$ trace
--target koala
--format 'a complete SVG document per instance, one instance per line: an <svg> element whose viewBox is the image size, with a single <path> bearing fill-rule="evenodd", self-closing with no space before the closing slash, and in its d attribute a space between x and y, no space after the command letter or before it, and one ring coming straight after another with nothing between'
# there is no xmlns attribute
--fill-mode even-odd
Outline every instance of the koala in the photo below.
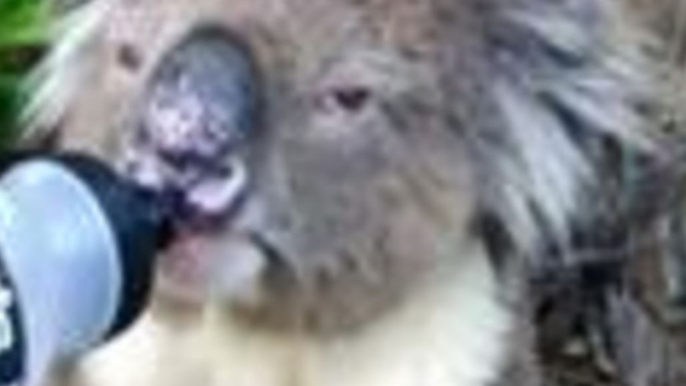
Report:
<svg viewBox="0 0 686 386"><path fill-rule="evenodd" d="M167 199L173 214L177 241L159 256L155 289L148 312L127 333L71 364L53 382L65 386L234 385L256 386L381 385L482 386L493 385L535 386L542 381L534 346L530 277L576 265L585 255L577 251L575 234L600 235L606 232L596 213L613 210L605 188L614 175L617 152L631 154L644 163L670 163L670 142L653 126L656 82L643 34L626 16L625 4L608 0L143 0L91 0L77 4L56 27L54 48L29 82L34 96L26 108L27 144L46 143L58 148L87 152L105 160L131 180Z"/></svg>

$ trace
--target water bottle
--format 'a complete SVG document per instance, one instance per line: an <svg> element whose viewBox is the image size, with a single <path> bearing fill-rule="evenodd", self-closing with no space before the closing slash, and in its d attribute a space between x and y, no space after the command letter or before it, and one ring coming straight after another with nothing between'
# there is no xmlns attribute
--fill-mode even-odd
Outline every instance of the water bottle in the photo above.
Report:
<svg viewBox="0 0 686 386"><path fill-rule="evenodd" d="M169 234L163 208L151 193L146 192L122 179L100 162L86 155L72 153L55 155L32 155L11 158L12 162L0 161L0 385L35 386L42 383L51 366L59 358L78 356L114 337L133 323L145 307L148 300L155 254L168 241Z"/></svg>

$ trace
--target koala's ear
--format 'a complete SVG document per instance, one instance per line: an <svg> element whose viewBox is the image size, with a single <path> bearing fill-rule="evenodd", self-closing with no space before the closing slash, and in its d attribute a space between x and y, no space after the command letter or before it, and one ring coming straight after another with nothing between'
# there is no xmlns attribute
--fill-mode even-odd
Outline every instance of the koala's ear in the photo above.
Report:
<svg viewBox="0 0 686 386"><path fill-rule="evenodd" d="M579 0L575 1L517 0L509 2L489 1L491 7L482 14L486 73L483 86L498 118L482 117L469 136L483 180L484 206L494 214L512 240L515 248L529 256L541 256L539 251L550 245L563 252L572 244L573 228L589 223L595 203L604 192L603 181L611 174L621 170L615 162L616 153L637 155L645 159L656 159L663 155L659 136L653 129L649 107L656 101L654 70L644 46L645 40L637 33L625 34L619 16L623 15L616 1ZM561 258L572 258L568 253L557 253ZM533 258L532 264L550 263Z"/></svg>
<svg viewBox="0 0 686 386"><path fill-rule="evenodd" d="M54 22L50 27L53 31L46 56L31 74L25 86L30 96L28 103L24 106L21 118L23 129L21 141L30 144L53 140L60 123L78 91L83 86L82 79L88 65L86 58L87 47L97 36L104 23L105 17L109 12L112 1L106 0L57 0L58 8Z"/></svg>

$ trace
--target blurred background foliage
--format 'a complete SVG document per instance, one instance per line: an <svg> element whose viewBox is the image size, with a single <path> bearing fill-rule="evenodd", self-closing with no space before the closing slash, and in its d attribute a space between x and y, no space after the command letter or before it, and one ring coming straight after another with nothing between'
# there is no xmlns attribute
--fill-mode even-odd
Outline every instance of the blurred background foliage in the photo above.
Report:
<svg viewBox="0 0 686 386"><path fill-rule="evenodd" d="M18 113L23 100L26 96L22 87L24 79L41 54L48 40L50 9L50 2L43 0L0 0L0 147L7 146L19 131Z"/></svg>

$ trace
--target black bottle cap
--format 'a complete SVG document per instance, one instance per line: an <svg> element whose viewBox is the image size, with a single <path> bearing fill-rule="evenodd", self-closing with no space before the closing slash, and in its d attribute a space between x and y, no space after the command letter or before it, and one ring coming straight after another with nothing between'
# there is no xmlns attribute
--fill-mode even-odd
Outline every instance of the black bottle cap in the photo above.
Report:
<svg viewBox="0 0 686 386"><path fill-rule="evenodd" d="M159 200L152 192L148 192L121 178L104 164L91 157L74 153L51 155L48 158L59 162L81 179L84 184L88 186L100 204L101 209L106 216L117 241L123 280L117 314L111 325L108 335L102 338L108 339L130 326L140 315L148 303L152 285L155 257L160 250L165 248L172 238L171 227L163 200Z"/></svg>

